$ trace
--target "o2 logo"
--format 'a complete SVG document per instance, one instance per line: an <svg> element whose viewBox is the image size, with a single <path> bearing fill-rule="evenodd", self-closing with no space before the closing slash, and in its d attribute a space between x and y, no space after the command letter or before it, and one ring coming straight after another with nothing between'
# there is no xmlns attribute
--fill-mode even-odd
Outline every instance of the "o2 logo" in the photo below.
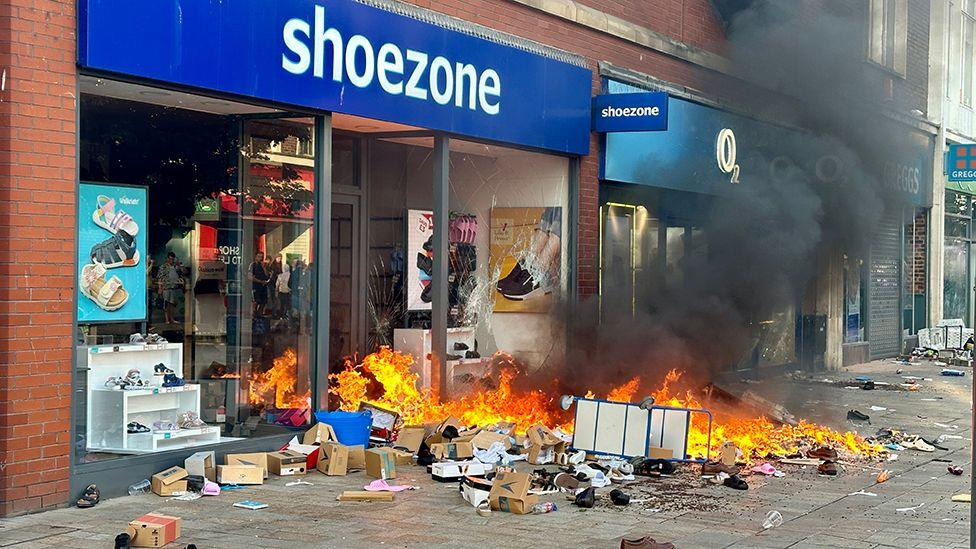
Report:
<svg viewBox="0 0 976 549"><path fill-rule="evenodd" d="M724 173L730 175L730 181L733 185L739 183L740 167L737 163L736 139L733 130L724 127L718 134L716 141L716 157L719 169Z"/></svg>

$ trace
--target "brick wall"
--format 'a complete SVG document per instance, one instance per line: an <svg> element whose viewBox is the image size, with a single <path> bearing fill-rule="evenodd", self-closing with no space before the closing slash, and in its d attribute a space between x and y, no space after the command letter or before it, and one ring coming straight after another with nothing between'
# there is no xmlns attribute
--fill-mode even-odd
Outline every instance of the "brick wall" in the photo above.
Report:
<svg viewBox="0 0 976 549"><path fill-rule="evenodd" d="M65 503L69 498L70 409L73 330L73 260L75 245L76 135L75 0L1 0L0 5L0 68L6 80L0 95L0 250L0 386L0 517Z"/></svg>
<svg viewBox="0 0 976 549"><path fill-rule="evenodd" d="M721 54L725 48L723 25L710 0L577 0L578 3L642 26L688 44Z"/></svg>

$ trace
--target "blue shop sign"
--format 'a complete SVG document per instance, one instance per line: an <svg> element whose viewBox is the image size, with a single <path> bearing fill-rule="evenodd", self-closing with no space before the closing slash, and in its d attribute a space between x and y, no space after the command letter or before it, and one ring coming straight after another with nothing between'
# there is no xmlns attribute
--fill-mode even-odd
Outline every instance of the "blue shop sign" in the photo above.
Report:
<svg viewBox="0 0 976 549"><path fill-rule="evenodd" d="M930 205L932 139L924 134L893 126L885 135L893 136L885 143L886 149L865 162L853 151L836 140L759 121L674 97L669 97L669 130L665 132L608 133L602 150L600 179L707 194L721 194L734 191L737 184L748 184L749 177L788 177L792 167L799 167L822 183L833 184L868 173L877 179L880 191L907 203L925 206ZM610 93L630 94L640 89L621 82L607 80Z"/></svg>
<svg viewBox="0 0 976 549"><path fill-rule="evenodd" d="M593 97L593 130L600 133L652 131L664 131L668 129L668 95L664 92L646 92L640 93L603 94Z"/></svg>
<svg viewBox="0 0 976 549"><path fill-rule="evenodd" d="M948 148L946 163L946 172L948 181L953 182L969 182L976 181L976 144L950 144Z"/></svg>
<svg viewBox="0 0 976 549"><path fill-rule="evenodd" d="M589 153L591 70L448 29L351 0L193 0L84 0L80 1L79 62L83 67L287 104L384 120L484 139L574 154Z"/></svg>

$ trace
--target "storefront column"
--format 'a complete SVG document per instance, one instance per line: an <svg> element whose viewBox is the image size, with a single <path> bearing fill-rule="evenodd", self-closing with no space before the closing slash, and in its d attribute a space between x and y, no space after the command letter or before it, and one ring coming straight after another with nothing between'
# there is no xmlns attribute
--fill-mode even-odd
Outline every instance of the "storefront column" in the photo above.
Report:
<svg viewBox="0 0 976 549"><path fill-rule="evenodd" d="M446 369L448 304L449 237L449 137L439 136L434 141L432 182L433 186L433 254L431 336L431 387L437 395L447 396L447 374Z"/></svg>
<svg viewBox="0 0 976 549"><path fill-rule="evenodd" d="M328 410L328 391L330 327L331 277L332 173L332 124L331 115L315 116L314 154L315 158L315 210L314 248L316 269L315 304L315 366L312 377L313 410Z"/></svg>
<svg viewBox="0 0 976 549"><path fill-rule="evenodd" d="M935 326L942 320L944 307L945 223L945 185L944 164L945 134L943 123L938 130L935 147L931 201L932 206L929 212L927 231L928 240L927 269L927 327Z"/></svg>
<svg viewBox="0 0 976 549"><path fill-rule="evenodd" d="M824 368L828 370L839 370L843 363L843 346L845 326L844 305L844 279L843 254L838 250L832 250L822 263L821 272L817 279L817 294L816 314L826 316L826 325L824 363Z"/></svg>

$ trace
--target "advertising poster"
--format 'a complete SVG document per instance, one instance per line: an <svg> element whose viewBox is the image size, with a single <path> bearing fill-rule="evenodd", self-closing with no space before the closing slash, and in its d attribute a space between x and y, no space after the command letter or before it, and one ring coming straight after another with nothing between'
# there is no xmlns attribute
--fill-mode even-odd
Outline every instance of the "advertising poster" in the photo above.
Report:
<svg viewBox="0 0 976 549"><path fill-rule="evenodd" d="M489 249L491 273L497 272L499 277L494 289L494 312L525 312L536 313L547 312L551 306L554 293L560 286L562 234L562 207L530 207L526 208L492 208L490 221L491 227Z"/></svg>
<svg viewBox="0 0 976 549"><path fill-rule="evenodd" d="M147 316L147 278L146 267L147 209L148 191L147 187L104 184L80 183L78 200L77 317L79 323L119 322L124 321L145 321Z"/></svg>
<svg viewBox="0 0 976 549"><path fill-rule="evenodd" d="M431 310L431 302L432 258L433 212L424 210L407 210L407 235L406 288L407 307L409 311Z"/></svg>

